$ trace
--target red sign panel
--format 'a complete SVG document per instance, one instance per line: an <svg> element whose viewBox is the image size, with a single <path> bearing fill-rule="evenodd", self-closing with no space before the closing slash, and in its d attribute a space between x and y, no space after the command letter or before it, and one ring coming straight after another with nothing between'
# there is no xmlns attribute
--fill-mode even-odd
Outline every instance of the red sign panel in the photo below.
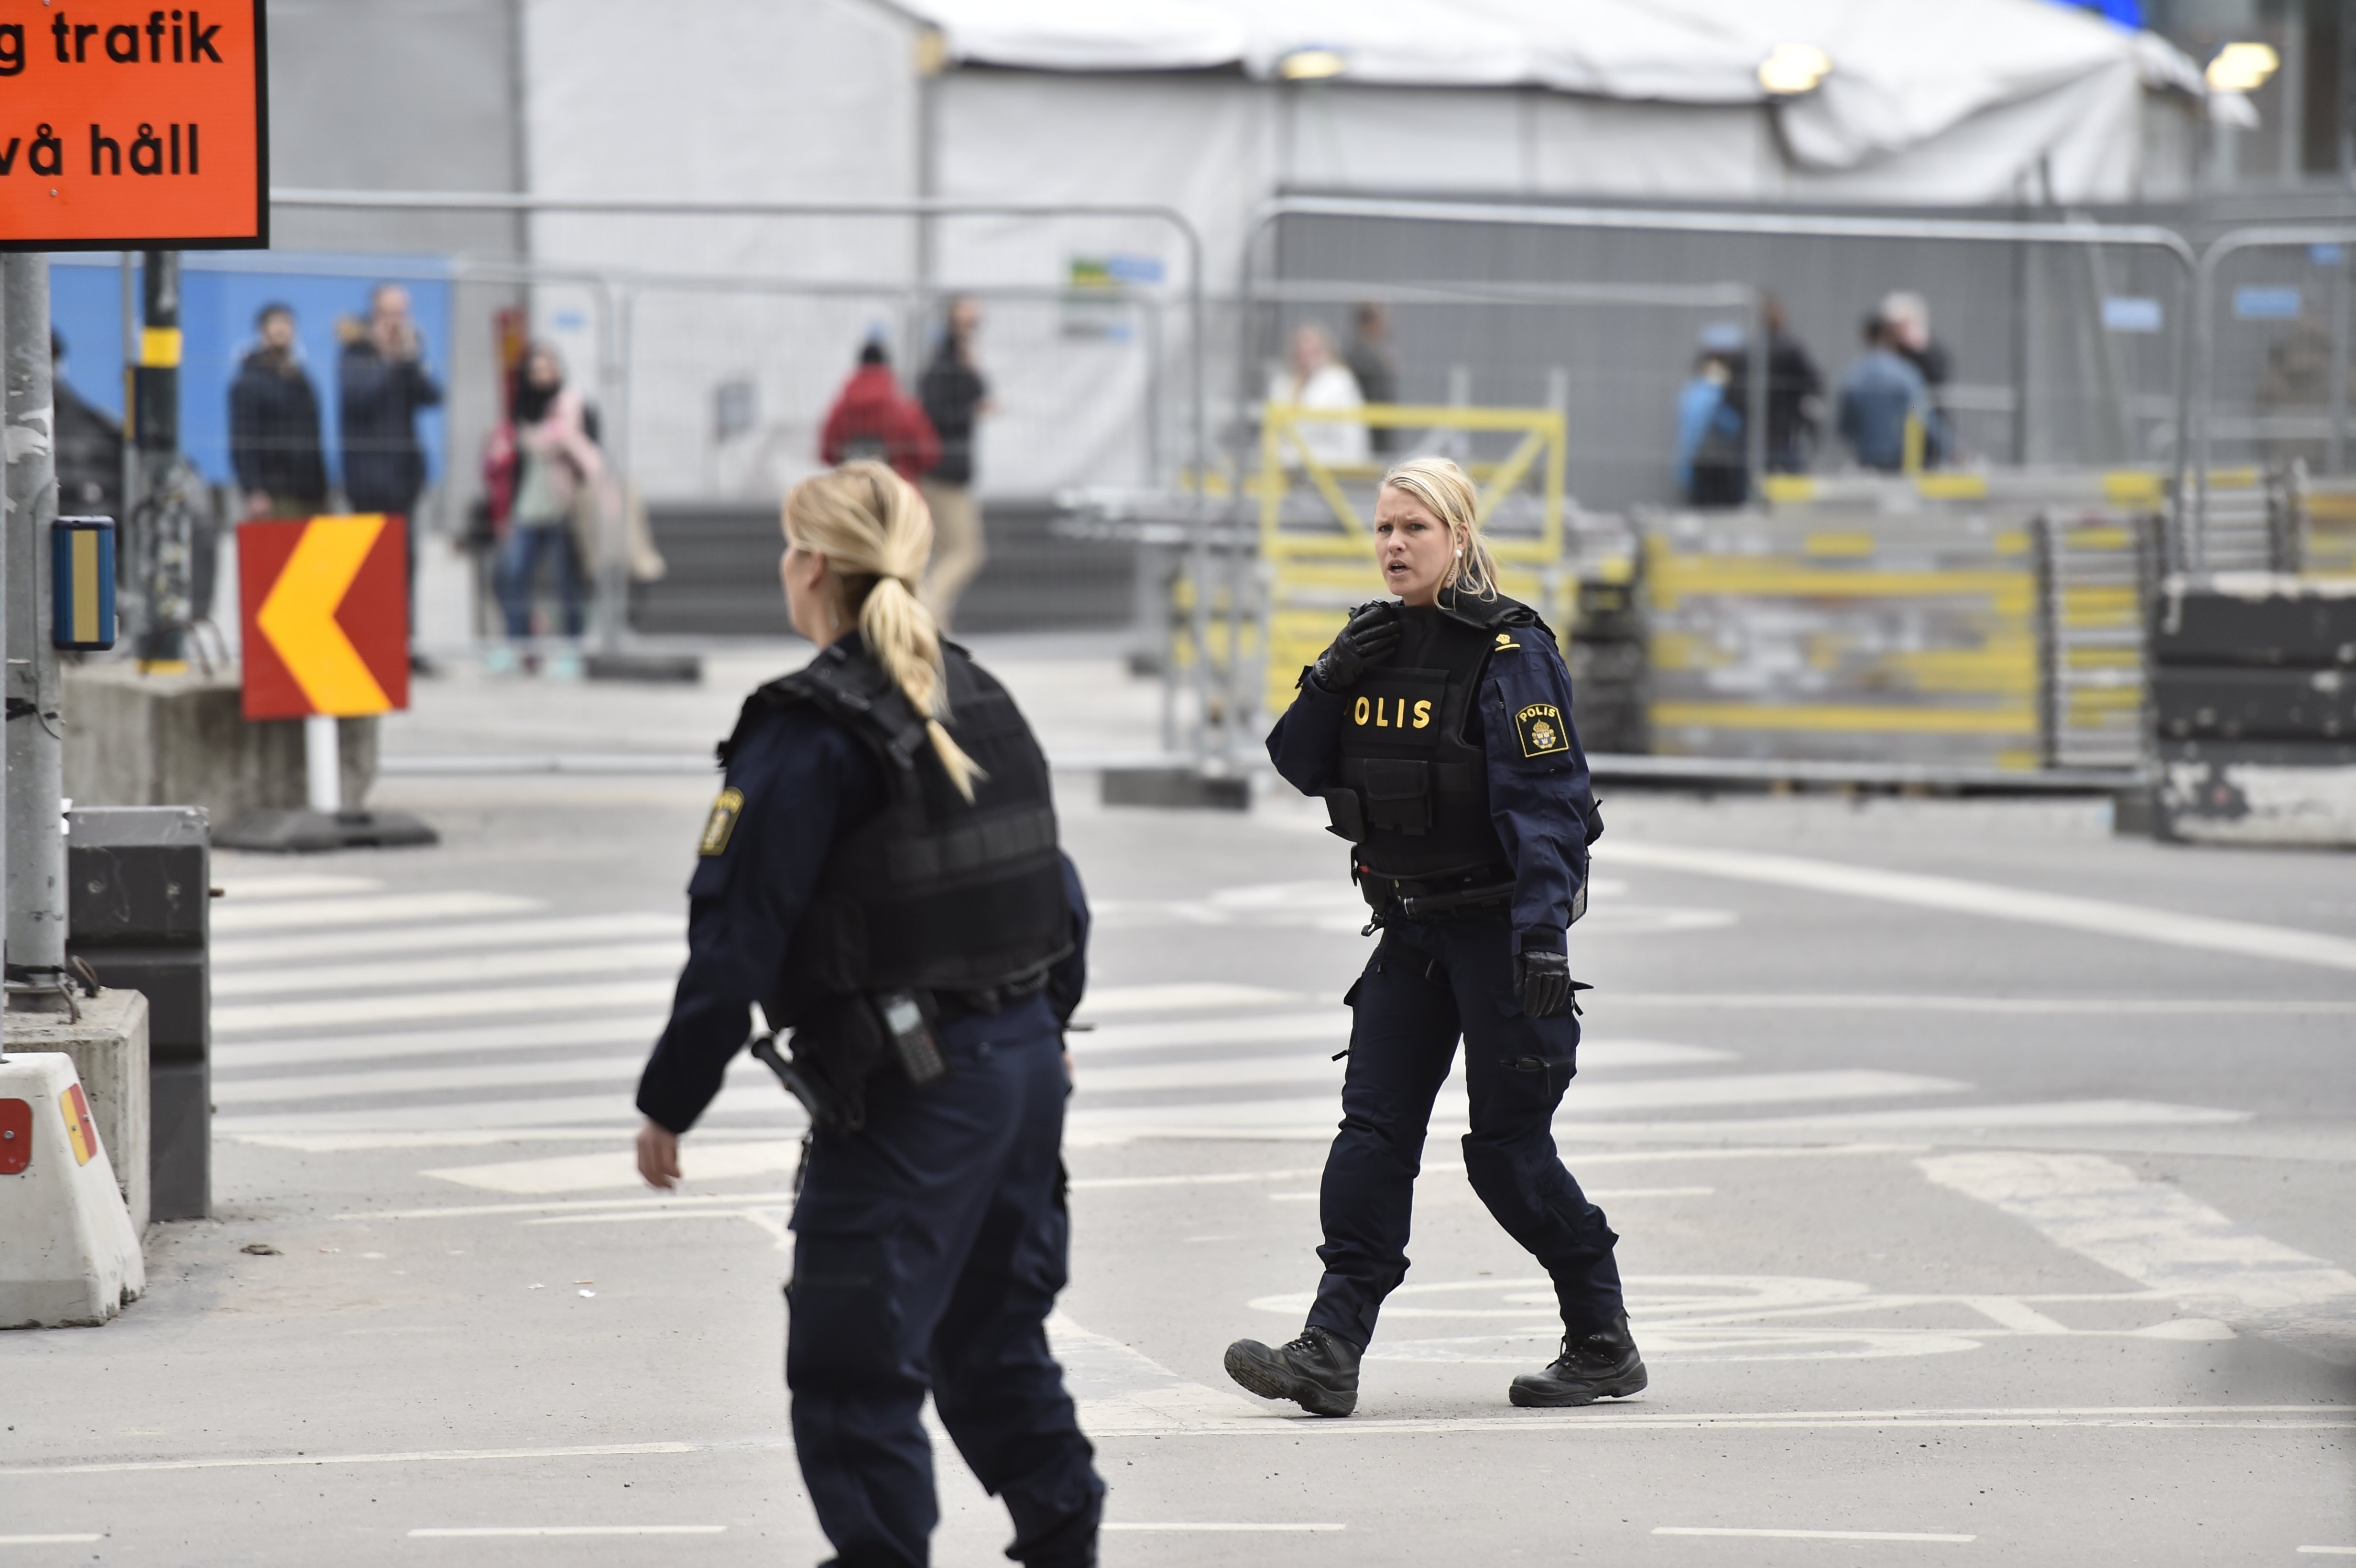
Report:
<svg viewBox="0 0 2356 1568"><path fill-rule="evenodd" d="M409 685L406 525L401 517L371 514L246 522L238 534L243 662L242 711L249 720L325 715L352 717L406 709Z"/></svg>
<svg viewBox="0 0 2356 1568"><path fill-rule="evenodd" d="M33 1121L31 1103L22 1099L0 1097L0 1176L22 1174L30 1164Z"/></svg>
<svg viewBox="0 0 2356 1568"><path fill-rule="evenodd" d="M0 0L0 249L39 250L136 247L171 249L262 247L267 243L267 133L263 0L215 0L173 7L130 0Z"/></svg>

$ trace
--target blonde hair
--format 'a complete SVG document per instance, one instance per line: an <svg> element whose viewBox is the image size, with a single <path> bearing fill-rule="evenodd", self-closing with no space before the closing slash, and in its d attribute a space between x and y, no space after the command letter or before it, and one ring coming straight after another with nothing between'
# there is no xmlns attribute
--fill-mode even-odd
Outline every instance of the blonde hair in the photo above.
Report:
<svg viewBox="0 0 2356 1568"><path fill-rule="evenodd" d="M1396 486L1421 503L1448 529L1454 554L1441 585L1484 599L1496 597L1498 569L1494 557L1480 535L1479 494L1472 480L1454 461L1441 456L1415 458L1394 466L1383 476L1382 486Z"/></svg>
<svg viewBox="0 0 2356 1568"><path fill-rule="evenodd" d="M916 489L881 462L859 459L808 479L792 488L783 506L783 527L787 541L823 557L841 582L845 609L855 608L857 625L869 652L925 720L933 748L955 787L970 802L980 770L955 743L941 720L948 716L947 684L938 627L916 593L916 584L932 552L934 531L928 510Z"/></svg>

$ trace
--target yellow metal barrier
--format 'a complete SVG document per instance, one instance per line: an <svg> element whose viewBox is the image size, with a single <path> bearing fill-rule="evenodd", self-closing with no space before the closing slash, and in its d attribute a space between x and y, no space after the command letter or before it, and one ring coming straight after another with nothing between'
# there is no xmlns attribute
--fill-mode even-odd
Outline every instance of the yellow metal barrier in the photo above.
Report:
<svg viewBox="0 0 2356 1568"><path fill-rule="evenodd" d="M1532 605L1565 637L1576 592L1563 570L1566 420L1558 410L1373 404L1334 411L1271 403L1264 412L1260 470L1248 482L1259 499L1260 582L1264 597L1260 645L1266 651L1262 699L1271 714L1289 705L1300 669L1315 659L1343 624L1349 607L1382 593L1370 517L1361 516L1344 484L1377 481L1384 466L1373 464L1333 464L1321 460L1301 436L1303 425L1346 423L1376 428L1521 433L1521 439L1502 461L1464 464L1480 491L1478 516L1484 528L1508 497L1536 478L1540 507L1537 533L1490 533L1485 539L1500 567L1499 591ZM1312 528L1286 518L1285 503L1302 482L1324 502Z"/></svg>

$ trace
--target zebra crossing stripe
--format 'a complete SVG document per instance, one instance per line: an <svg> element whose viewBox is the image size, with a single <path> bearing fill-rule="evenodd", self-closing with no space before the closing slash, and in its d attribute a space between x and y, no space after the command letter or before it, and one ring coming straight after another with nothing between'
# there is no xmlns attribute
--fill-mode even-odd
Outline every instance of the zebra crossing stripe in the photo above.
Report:
<svg viewBox="0 0 2356 1568"><path fill-rule="evenodd" d="M684 941L671 940L455 955L434 958L258 969L230 969L215 976L212 988L216 997L281 996L295 992L404 987L570 974L617 975L648 970L666 970L675 975L687 957Z"/></svg>
<svg viewBox="0 0 2356 1568"><path fill-rule="evenodd" d="M670 978L641 981L431 992L412 995L243 1004L214 1008L214 1029L225 1034L405 1021L573 1010L666 1007L675 987Z"/></svg>

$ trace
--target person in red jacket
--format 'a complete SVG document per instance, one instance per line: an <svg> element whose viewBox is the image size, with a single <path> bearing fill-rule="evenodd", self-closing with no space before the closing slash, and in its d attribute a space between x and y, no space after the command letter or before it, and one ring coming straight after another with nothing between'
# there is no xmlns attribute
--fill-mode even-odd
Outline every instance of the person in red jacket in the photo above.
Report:
<svg viewBox="0 0 2356 1568"><path fill-rule="evenodd" d="M884 462L912 484L940 463L939 437L921 405L902 389L892 371L887 352L880 341L870 339L861 351L859 366L839 393L823 424L820 457L830 466L866 457Z"/></svg>

